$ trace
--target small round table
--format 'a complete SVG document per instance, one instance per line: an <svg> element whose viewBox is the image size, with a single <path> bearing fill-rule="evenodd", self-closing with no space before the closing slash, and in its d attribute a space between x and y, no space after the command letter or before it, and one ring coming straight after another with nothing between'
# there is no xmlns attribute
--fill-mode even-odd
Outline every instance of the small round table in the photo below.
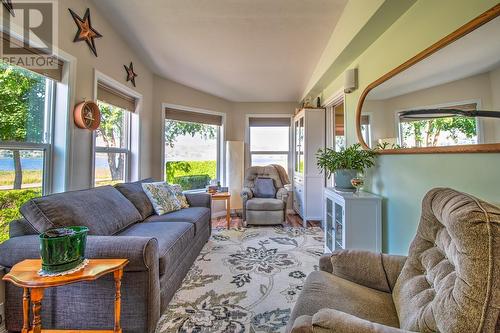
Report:
<svg viewBox="0 0 500 333"><path fill-rule="evenodd" d="M225 201L226 209L226 216L227 228L230 229L231 216L230 213L230 202L231 194L228 192L217 192L215 193L211 193L212 200L216 201L217 200L223 200Z"/></svg>
<svg viewBox="0 0 500 333"><path fill-rule="evenodd" d="M88 264L81 271L66 275L51 277L43 277L37 274L41 267L41 259L27 259L13 266L10 272L3 277L3 280L8 281L19 287L23 288L23 327L21 333L61 332L92 332L88 330L42 330L41 325L41 304L44 294L44 288L60 286L83 281L93 281L108 273L113 273L115 282L115 302L114 306L115 314L114 330L99 330L93 332L105 333L122 333L120 321L121 303L121 279L123 275L123 269L128 263L128 259L90 259ZM31 328L29 322L29 312L30 302L32 303L33 315L33 322Z"/></svg>

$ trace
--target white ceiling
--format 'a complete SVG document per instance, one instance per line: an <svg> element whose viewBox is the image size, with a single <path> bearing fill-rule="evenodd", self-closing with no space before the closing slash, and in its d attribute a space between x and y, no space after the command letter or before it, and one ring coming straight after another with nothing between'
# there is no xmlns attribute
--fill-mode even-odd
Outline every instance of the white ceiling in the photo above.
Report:
<svg viewBox="0 0 500 333"><path fill-rule="evenodd" d="M366 99L373 100L382 100L433 87L479 74L484 73L496 68L500 65L500 16L440 50L426 59L418 63L373 89L368 95Z"/></svg>
<svg viewBox="0 0 500 333"><path fill-rule="evenodd" d="M116 29L122 32L124 37L142 56L156 74L189 86L232 101L295 101L299 100L342 12L347 0L147 0L94 0L95 4Z"/></svg>

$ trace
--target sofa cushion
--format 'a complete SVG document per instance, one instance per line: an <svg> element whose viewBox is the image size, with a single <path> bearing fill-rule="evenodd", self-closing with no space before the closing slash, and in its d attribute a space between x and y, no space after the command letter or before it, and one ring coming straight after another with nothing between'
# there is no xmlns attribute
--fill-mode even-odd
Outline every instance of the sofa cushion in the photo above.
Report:
<svg viewBox="0 0 500 333"><path fill-rule="evenodd" d="M134 205L141 215L142 219L145 219L153 214L154 212L153 206L145 193L142 187L142 183L150 183L155 181L151 178L129 183L120 183L115 185L115 188L123 194Z"/></svg>
<svg viewBox="0 0 500 333"><path fill-rule="evenodd" d="M177 263L180 262L184 255L191 246L194 238L194 228L191 223L181 222L171 222L169 223L142 223L136 224L119 233L117 236L130 236L149 237L156 238L158 242L159 256L159 272L160 276L165 274L170 275L177 267Z"/></svg>
<svg viewBox="0 0 500 333"><path fill-rule="evenodd" d="M20 210L25 219L40 233L55 227L75 226L76 225L85 226L89 228L89 234L96 235L112 235L132 224L141 220L141 216L133 204L122 195L118 190L111 186L103 186L91 189L61 193L51 195L32 199L23 205Z"/></svg>
<svg viewBox="0 0 500 333"><path fill-rule="evenodd" d="M314 271L307 277L302 291L293 310L289 323L289 328L291 328L295 319L300 316L305 315L312 316L321 309L326 308L332 308L358 317L367 320L394 327L399 327L398 317L392 299L391 294L366 287L360 285L341 278L329 273L321 271Z"/></svg>
<svg viewBox="0 0 500 333"><path fill-rule="evenodd" d="M203 207L190 207L166 214L162 215L153 215L147 218L144 222L186 222L191 223L195 225L195 232L202 230L203 227L210 224L210 209Z"/></svg>
<svg viewBox="0 0 500 333"><path fill-rule="evenodd" d="M152 183L143 183L142 186L144 191L152 204L156 214L161 215L174 211L181 209L181 204L178 199L176 195L170 186L165 182L156 182Z"/></svg>
<svg viewBox="0 0 500 333"><path fill-rule="evenodd" d="M254 197L259 198L276 198L276 189L274 184L274 180L272 178L264 177L257 177L254 182L254 186L253 191Z"/></svg>
<svg viewBox="0 0 500 333"><path fill-rule="evenodd" d="M421 220L415 237L410 247L408 258L396 283L393 294L394 302L400 318L401 328L412 331L439 332L493 332L498 319L500 304L500 208L494 206L466 194L451 189L439 188L430 191L423 200Z"/></svg>
<svg viewBox="0 0 500 333"><path fill-rule="evenodd" d="M246 209L249 210L270 211L283 210L284 208L284 203L282 200L271 198L253 198L249 200L248 200L246 204Z"/></svg>

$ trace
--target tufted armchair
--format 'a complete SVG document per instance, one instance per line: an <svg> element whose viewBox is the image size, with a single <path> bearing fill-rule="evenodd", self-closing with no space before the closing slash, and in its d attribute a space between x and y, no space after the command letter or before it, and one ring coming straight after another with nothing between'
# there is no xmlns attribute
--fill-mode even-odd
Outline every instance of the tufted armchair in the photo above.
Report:
<svg viewBox="0 0 500 333"><path fill-rule="evenodd" d="M241 193L243 204L243 220L250 224L259 224L263 225L276 224L280 224L284 222L285 218L286 205L288 198L288 191L284 188L284 184L275 166L269 165L267 166L256 166L248 168L245 176L244 187ZM276 198L256 198L254 195L254 182L257 177L263 177L272 178L277 191Z"/></svg>
<svg viewBox="0 0 500 333"><path fill-rule="evenodd" d="M291 317L287 332L300 333L312 332L317 333L393 333L416 332L467 333L500 333L500 209L469 195L445 188L439 188L429 191L423 201L421 218L416 235L410 247L408 257L397 256L354 250L341 251L320 258L320 270L309 275Z"/></svg>

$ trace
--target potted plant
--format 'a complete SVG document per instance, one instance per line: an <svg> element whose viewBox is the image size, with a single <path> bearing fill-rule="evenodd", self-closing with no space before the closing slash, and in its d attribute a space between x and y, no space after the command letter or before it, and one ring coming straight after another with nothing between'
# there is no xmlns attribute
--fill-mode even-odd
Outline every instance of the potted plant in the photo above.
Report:
<svg viewBox="0 0 500 333"><path fill-rule="evenodd" d="M352 179L357 177L357 174L374 165L374 161L376 154L374 150L366 150L362 149L360 144L354 144L347 148L343 148L338 152L330 148L319 149L316 155L318 167L330 178L334 173L335 188L339 190L350 191L355 190L351 183Z"/></svg>

